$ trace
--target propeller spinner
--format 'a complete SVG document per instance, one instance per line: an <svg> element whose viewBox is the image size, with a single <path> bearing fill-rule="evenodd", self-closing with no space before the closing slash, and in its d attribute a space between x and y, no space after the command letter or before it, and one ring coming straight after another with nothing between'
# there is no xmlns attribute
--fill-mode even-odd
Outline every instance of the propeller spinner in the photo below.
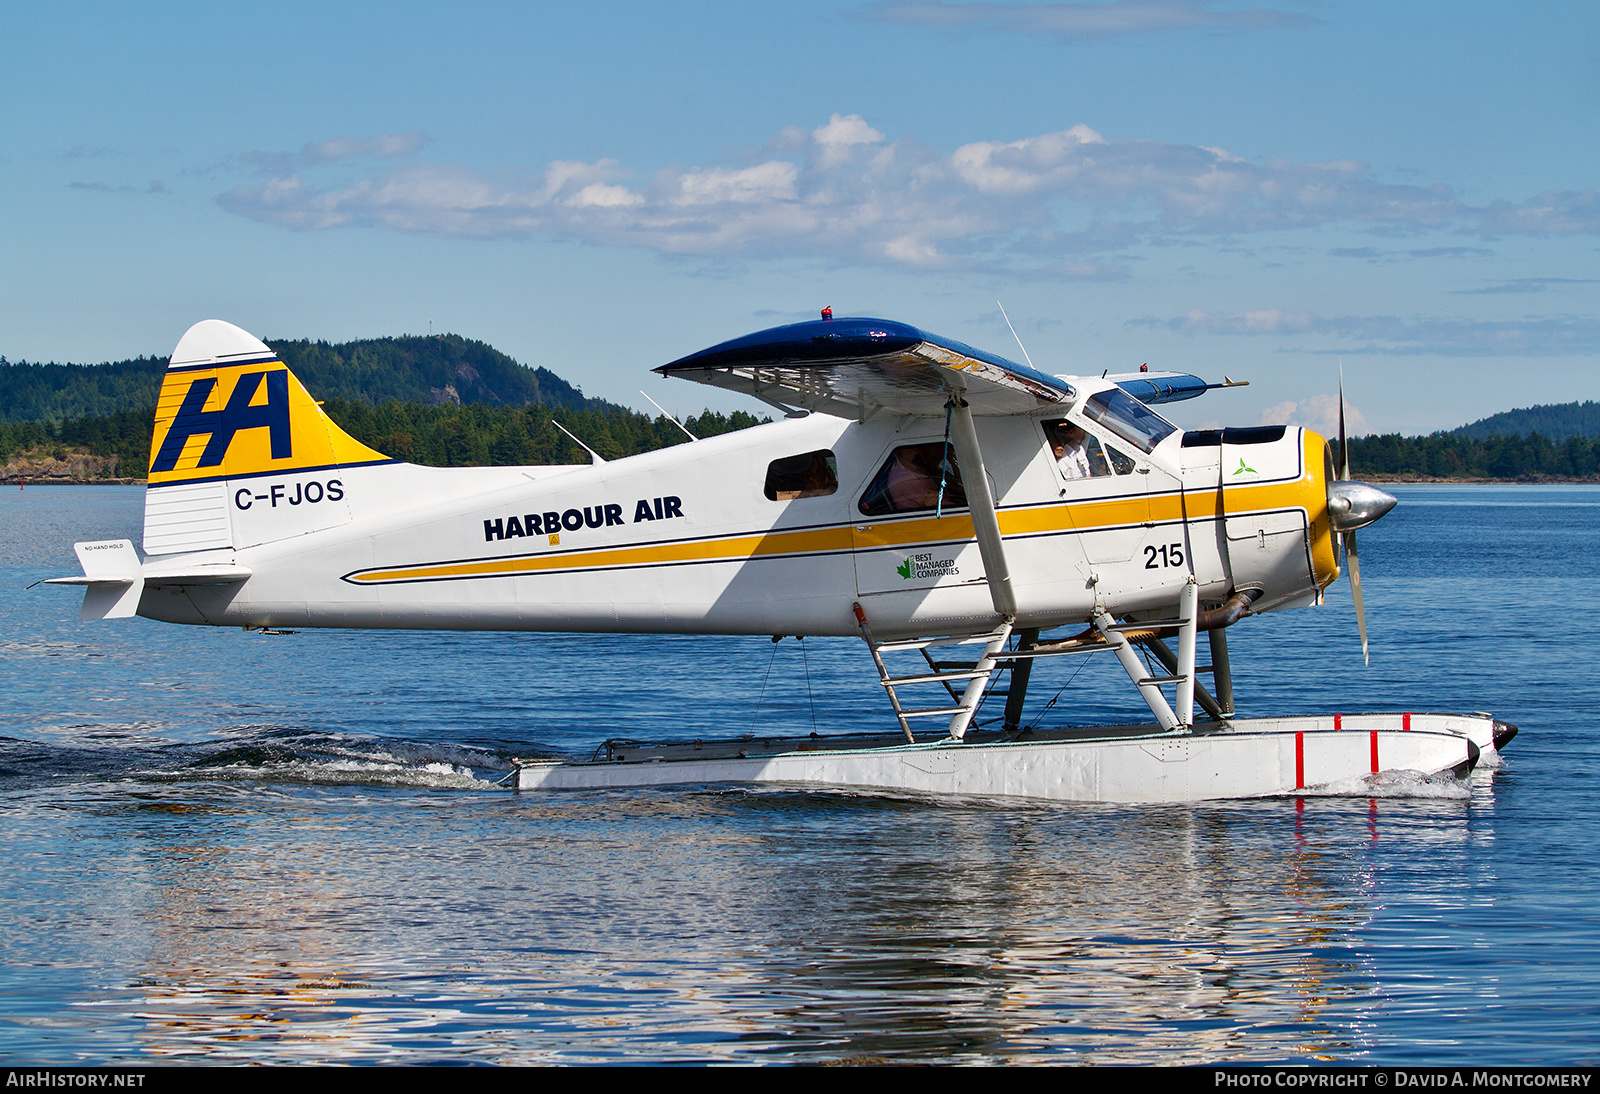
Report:
<svg viewBox="0 0 1600 1094"><path fill-rule="evenodd" d="M1370 658L1355 531L1385 516L1398 502L1394 496L1372 485L1350 480L1345 418L1345 405L1341 375L1339 395L1338 479L1327 484L1328 512L1331 526L1339 535L1345 558L1348 562L1351 588L1365 664L1370 665Z"/></svg>

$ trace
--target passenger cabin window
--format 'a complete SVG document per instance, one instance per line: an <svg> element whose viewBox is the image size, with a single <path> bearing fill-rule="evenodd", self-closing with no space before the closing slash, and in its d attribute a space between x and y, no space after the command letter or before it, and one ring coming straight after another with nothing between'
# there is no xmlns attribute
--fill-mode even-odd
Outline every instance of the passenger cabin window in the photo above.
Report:
<svg viewBox="0 0 1600 1094"><path fill-rule="evenodd" d="M968 507L954 451L944 441L896 447L873 479L858 503L859 512L869 516L934 510L941 505L940 493L942 480L942 508L946 511Z"/></svg>
<svg viewBox="0 0 1600 1094"><path fill-rule="evenodd" d="M1100 439L1076 423L1066 420L1042 422L1047 442L1059 473L1066 479L1073 479L1130 474L1134 468L1134 459L1110 444L1102 444Z"/></svg>
<svg viewBox="0 0 1600 1094"><path fill-rule="evenodd" d="M1084 403L1083 412L1087 418L1148 453L1166 437L1177 430L1174 426L1141 402L1119 388L1094 394Z"/></svg>
<svg viewBox="0 0 1600 1094"><path fill-rule="evenodd" d="M831 450L821 450L775 460L769 465L763 493L771 501L786 501L802 498L831 495L836 492L838 483L836 458Z"/></svg>

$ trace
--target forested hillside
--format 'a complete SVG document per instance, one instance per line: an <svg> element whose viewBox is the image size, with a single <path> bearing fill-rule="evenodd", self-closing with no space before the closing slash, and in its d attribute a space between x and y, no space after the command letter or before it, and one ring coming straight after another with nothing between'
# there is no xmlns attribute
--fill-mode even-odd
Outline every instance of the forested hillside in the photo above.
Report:
<svg viewBox="0 0 1600 1094"><path fill-rule="evenodd" d="M588 462L589 456L551 424L554 417L609 460L686 441L672 422L589 397L548 369L526 367L482 342L443 335L374 339L343 343L273 340L268 343L347 432L381 452L400 459L434 466L521 465ZM153 408L166 361L152 356L92 366L9 362L0 356L0 476L141 478L148 464ZM1352 474L1470 479L1593 478L1600 473L1600 403L1586 402L1512 410L1455 430L1422 437L1382 435L1351 440ZM725 415L706 412L686 423L700 437L724 433L764 421L744 412Z"/></svg>
<svg viewBox="0 0 1600 1094"><path fill-rule="evenodd" d="M110 415L154 406L167 362L166 358L144 357L100 365L44 364L9 361L0 356L0 423L60 421L66 418Z"/></svg>
<svg viewBox="0 0 1600 1094"><path fill-rule="evenodd" d="M1600 437L1600 403L1586 401L1552 405L1542 405L1503 412L1471 423L1451 432L1465 437L1484 439L1496 436L1513 436L1526 437L1537 433L1552 441L1559 442L1573 436L1593 438Z"/></svg>
<svg viewBox="0 0 1600 1094"><path fill-rule="evenodd" d="M581 391L545 367L528 368L487 344L451 335L370 339L337 344L320 341L267 340L272 348L317 399L336 398L372 406L391 400L429 405L472 404L521 407L530 403L576 409L621 409L605 401L586 398ZM0 423L106 416L155 406L167 358L146 357L95 365L11 362L0 356Z"/></svg>
<svg viewBox="0 0 1600 1094"><path fill-rule="evenodd" d="M351 435L388 456L431 466L511 466L589 462L590 456L551 424L553 417L608 460L686 442L687 436L667 419L603 404L604 409L469 406L389 402L374 407L353 400L329 399L323 409ZM60 422L0 423L0 477L143 478L148 462L154 408ZM687 429L704 438L765 422L743 411L727 415L707 411L686 421ZM92 471L55 469L74 450L106 459L91 461ZM36 466L27 471L18 460L28 456Z"/></svg>
<svg viewBox="0 0 1600 1094"><path fill-rule="evenodd" d="M346 343L268 340L270 346L347 433L389 456L433 466L522 465L588 462L590 456L551 424L552 416L606 458L615 458L685 442L688 438L672 422L589 397L547 368L528 368L486 344L451 335L373 339ZM0 360L0 461L5 477L140 478L147 468L154 407L167 360L146 357L99 365L38 364ZM767 421L740 411L727 416L707 411L686 423L697 436L715 435Z"/></svg>
<svg viewBox="0 0 1600 1094"><path fill-rule="evenodd" d="M1429 436L1407 438L1394 433L1350 440L1350 459L1352 475L1388 475L1461 479L1590 478L1600 472L1600 438L1572 436L1558 443L1538 433L1525 437L1510 435L1479 439L1454 433L1436 433Z"/></svg>

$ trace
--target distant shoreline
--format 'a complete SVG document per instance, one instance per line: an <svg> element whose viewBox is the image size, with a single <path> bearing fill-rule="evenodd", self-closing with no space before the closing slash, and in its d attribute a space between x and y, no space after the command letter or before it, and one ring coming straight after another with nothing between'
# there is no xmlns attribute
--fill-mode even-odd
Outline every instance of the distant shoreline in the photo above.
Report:
<svg viewBox="0 0 1600 1094"><path fill-rule="evenodd" d="M1508 485L1512 486L1543 485L1591 485L1600 484L1600 475L1585 476L1527 475L1511 478L1465 477L1447 477L1382 473L1357 474L1353 473L1352 477L1368 483L1394 485Z"/></svg>
<svg viewBox="0 0 1600 1094"><path fill-rule="evenodd" d="M1540 475L1530 475L1513 478L1455 478L1390 474L1368 474L1352 476L1369 483L1391 485L1498 485L1517 486L1540 485L1600 485L1600 475L1583 477ZM13 487L66 486L145 485L147 480L143 478L70 478L18 476L0 476L0 488Z"/></svg>
<svg viewBox="0 0 1600 1094"><path fill-rule="evenodd" d="M16 487L29 488L37 486L90 486L113 485L145 485L147 480L143 478L36 478L29 476L0 477L0 487Z"/></svg>

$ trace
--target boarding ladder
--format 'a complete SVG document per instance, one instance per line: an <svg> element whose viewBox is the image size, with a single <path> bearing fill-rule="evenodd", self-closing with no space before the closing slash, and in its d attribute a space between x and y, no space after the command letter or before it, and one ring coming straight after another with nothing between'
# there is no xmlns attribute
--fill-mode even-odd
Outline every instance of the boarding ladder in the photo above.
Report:
<svg viewBox="0 0 1600 1094"><path fill-rule="evenodd" d="M1176 617L1117 622L1103 606L1097 609L1089 629L1070 638L1040 643L1038 628L1022 628L1017 649L1005 649L1013 631L1013 620L1007 616L998 629L982 632L880 641L873 636L860 604L853 605L861 634L871 651L883 685L907 740L916 743L909 720L924 717L950 717L949 737L962 740L985 694L1005 694L1008 700L1005 720L1007 732L1018 726L1032 663L1038 658L1112 650L1163 730L1183 734L1193 730L1196 703L1220 723L1234 715L1226 639L1219 629L1210 631L1213 665L1195 664L1200 615L1197 580L1191 576L1181 590ZM898 691L903 686L942 684L951 703L925 707L907 707ZM895 676L886 665L883 653L919 650L930 671ZM984 647L976 661L939 661L929 651L942 647L979 644ZM1134 651L1135 644L1148 648L1167 670L1165 675L1149 672ZM1221 702L1197 683L1197 675L1215 673ZM988 688L996 672L1009 671L1009 687L1003 691ZM1176 631L1179 650L1171 651L1161 639ZM1161 688L1175 686L1175 702L1169 704ZM957 682L966 684L958 693Z"/></svg>
<svg viewBox="0 0 1600 1094"><path fill-rule="evenodd" d="M1012 621L1008 618L996 629L979 633L951 634L880 641L874 638L862 607L855 603L854 610L862 636L871 651L880 679L908 742L916 743L910 720L920 718L949 717L949 738L962 740L993 676L1000 669L996 657L1004 648L1012 632ZM898 689L910 686L941 684L950 701L936 706L914 707L904 703ZM927 663L928 672L896 675L887 666L882 654L918 650ZM930 651L944 647L979 644L985 648L975 661L938 661ZM958 693L956 683L965 683Z"/></svg>

